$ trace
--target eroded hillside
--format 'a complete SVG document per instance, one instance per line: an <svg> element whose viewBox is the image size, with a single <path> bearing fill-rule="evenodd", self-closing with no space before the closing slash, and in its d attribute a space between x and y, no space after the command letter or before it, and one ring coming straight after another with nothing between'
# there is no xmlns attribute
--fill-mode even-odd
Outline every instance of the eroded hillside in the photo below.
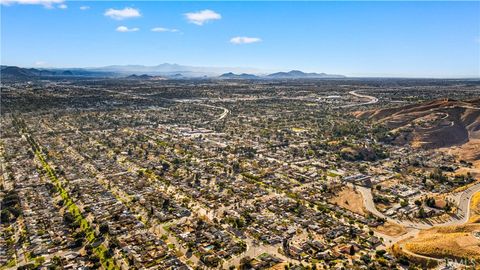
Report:
<svg viewBox="0 0 480 270"><path fill-rule="evenodd" d="M423 103L384 109L355 112L354 115L359 118L369 118L380 123L385 124L390 131L388 139L395 144L404 144L408 143L415 147L420 147L428 149L462 145L476 139L480 139L480 99L464 101L460 101L448 99L442 99Z"/></svg>

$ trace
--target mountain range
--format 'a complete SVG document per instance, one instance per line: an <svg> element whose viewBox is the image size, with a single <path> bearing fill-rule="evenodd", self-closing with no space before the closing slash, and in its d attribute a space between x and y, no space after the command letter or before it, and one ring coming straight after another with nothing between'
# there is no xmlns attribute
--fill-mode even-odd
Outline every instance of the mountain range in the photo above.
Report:
<svg viewBox="0 0 480 270"><path fill-rule="evenodd" d="M77 68L71 69L51 69L23 68L15 66L6 66L2 65L0 69L0 74L2 78L23 78L46 77L51 76L58 77L62 76L87 77L113 77L117 74L110 72L103 72L91 70Z"/></svg>
<svg viewBox="0 0 480 270"><path fill-rule="evenodd" d="M321 73L307 73L297 70L291 70L293 71L285 72L279 72L267 75L268 78L290 79L293 78L344 78L347 76L340 75Z"/></svg>
<svg viewBox="0 0 480 270"><path fill-rule="evenodd" d="M239 74L231 73L233 72L227 72L229 73L225 73L217 77L220 79L259 79L260 77L256 75L252 74L243 73Z"/></svg>
<svg viewBox="0 0 480 270"><path fill-rule="evenodd" d="M1 65L1 74L2 78L24 78L47 77L69 77L125 77L129 79L152 79L161 77L167 79L198 78L220 79L224 80L233 79L243 79L247 80L262 79L293 79L312 78L316 79L339 78L346 78L342 75L335 75L323 73L307 73L297 70L267 74L257 70L241 68L203 67L184 66L176 64L170 64L166 63L155 66L129 65L116 65L103 67L85 68L73 68L69 69L63 68L26 68Z"/></svg>
<svg viewBox="0 0 480 270"><path fill-rule="evenodd" d="M89 70L104 72L113 72L119 74L144 74L154 76L171 76L180 74L185 77L215 77L226 72L249 73L261 73L262 71L257 69L247 68L225 67L202 67L181 65L177 64L163 63L155 66L133 65L114 65L102 67L90 68L86 68Z"/></svg>

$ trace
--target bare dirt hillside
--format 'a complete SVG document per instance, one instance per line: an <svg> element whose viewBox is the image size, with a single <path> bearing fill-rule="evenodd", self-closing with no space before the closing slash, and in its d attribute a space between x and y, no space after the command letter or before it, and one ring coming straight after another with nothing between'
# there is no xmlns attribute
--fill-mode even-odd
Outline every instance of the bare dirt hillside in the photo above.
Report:
<svg viewBox="0 0 480 270"><path fill-rule="evenodd" d="M438 258L449 258L456 259L467 258L479 260L480 256L480 242L476 235L480 227L478 224L465 224L467 225L436 227L421 231L415 239L409 239L399 243L405 249L416 254L429 257Z"/></svg>
<svg viewBox="0 0 480 270"><path fill-rule="evenodd" d="M354 115L359 118L368 118L385 124L391 131L391 140L397 144L404 144L408 143L415 147L430 148L437 148L463 145L471 140L480 139L480 99L464 101L460 101L448 99L442 99L422 103L404 106L385 109L355 112Z"/></svg>

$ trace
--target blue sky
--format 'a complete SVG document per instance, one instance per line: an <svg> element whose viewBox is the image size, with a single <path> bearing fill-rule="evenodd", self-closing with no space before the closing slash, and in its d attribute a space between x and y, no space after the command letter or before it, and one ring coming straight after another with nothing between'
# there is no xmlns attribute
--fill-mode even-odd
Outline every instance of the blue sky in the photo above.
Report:
<svg viewBox="0 0 480 270"><path fill-rule="evenodd" d="M322 72L355 76L462 77L480 77L480 2L242 2L128 2L112 1L92 2L49 0L1 0L1 64L34 67L88 67L124 64L157 65L165 62L199 66L249 67L268 70L284 70L297 69L313 72Z"/></svg>

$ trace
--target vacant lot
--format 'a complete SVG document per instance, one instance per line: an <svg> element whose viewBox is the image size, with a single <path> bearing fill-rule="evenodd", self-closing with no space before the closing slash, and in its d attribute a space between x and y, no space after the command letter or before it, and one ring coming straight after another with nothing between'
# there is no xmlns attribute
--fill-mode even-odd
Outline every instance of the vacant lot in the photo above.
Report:
<svg viewBox="0 0 480 270"><path fill-rule="evenodd" d="M395 237L403 235L408 232L407 231L403 226L390 222L387 222L382 225L383 226L379 226L373 230L389 236L393 236Z"/></svg>
<svg viewBox="0 0 480 270"><path fill-rule="evenodd" d="M353 212L361 215L365 215L366 213L363 202L363 198L359 192L354 190L353 188L347 186L342 189L337 195L337 196L331 199L330 202L338 205L343 208L347 209Z"/></svg>

